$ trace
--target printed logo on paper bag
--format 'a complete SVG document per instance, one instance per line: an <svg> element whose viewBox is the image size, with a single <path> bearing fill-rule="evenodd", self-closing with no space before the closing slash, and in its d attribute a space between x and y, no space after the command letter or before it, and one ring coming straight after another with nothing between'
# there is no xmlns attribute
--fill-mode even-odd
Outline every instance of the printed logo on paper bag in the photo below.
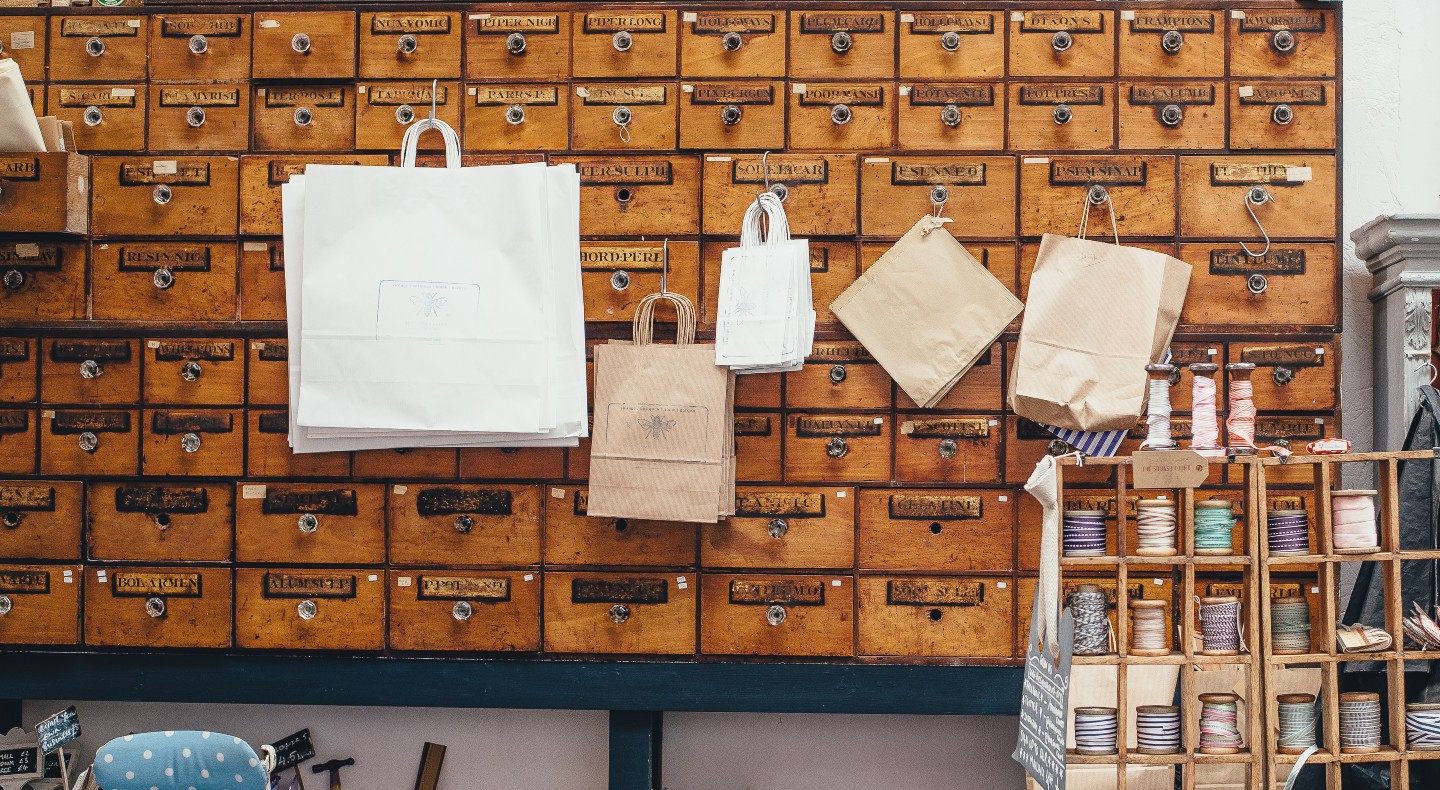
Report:
<svg viewBox="0 0 1440 790"><path fill-rule="evenodd" d="M451 283L387 280L380 282L377 305L376 338L395 338L436 340L470 338L478 335L480 294L478 285L471 283Z"/></svg>
<svg viewBox="0 0 1440 790"><path fill-rule="evenodd" d="M628 447L645 447L647 456L662 460L682 460L705 456L711 421L709 410L703 407L654 404L619 403L610 405L608 412L608 430L612 440Z"/></svg>

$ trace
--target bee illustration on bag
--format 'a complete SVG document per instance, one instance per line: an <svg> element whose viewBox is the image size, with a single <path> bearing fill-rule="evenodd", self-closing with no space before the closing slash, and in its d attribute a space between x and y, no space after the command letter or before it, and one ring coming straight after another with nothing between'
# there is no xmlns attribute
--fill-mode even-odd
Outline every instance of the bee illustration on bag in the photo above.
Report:
<svg viewBox="0 0 1440 790"><path fill-rule="evenodd" d="M646 434L647 438L654 440L666 438L668 432L674 428L676 421L659 415L654 415L639 419L639 425Z"/></svg>
<svg viewBox="0 0 1440 790"><path fill-rule="evenodd" d="M420 316L427 319L440 317L449 299L435 292L428 292L414 295L409 298Z"/></svg>

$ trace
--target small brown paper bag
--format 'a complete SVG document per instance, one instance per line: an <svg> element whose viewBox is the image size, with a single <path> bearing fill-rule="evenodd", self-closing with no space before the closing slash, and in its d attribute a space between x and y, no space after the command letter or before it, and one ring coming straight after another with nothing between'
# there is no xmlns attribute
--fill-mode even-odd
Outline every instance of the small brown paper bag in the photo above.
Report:
<svg viewBox="0 0 1440 790"><path fill-rule="evenodd" d="M831 309L910 398L927 409L942 399L1022 310L1024 305L944 229L941 217L923 216L902 238L832 303Z"/></svg>

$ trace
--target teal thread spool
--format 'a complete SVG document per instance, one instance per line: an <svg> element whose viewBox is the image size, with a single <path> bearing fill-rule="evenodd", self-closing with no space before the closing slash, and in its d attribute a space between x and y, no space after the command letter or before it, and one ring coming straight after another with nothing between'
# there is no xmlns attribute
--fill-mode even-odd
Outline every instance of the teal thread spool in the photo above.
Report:
<svg viewBox="0 0 1440 790"><path fill-rule="evenodd" d="M1194 512L1194 529L1195 555L1229 555L1233 553L1233 530L1237 522L1230 501L1221 499L1196 501Z"/></svg>

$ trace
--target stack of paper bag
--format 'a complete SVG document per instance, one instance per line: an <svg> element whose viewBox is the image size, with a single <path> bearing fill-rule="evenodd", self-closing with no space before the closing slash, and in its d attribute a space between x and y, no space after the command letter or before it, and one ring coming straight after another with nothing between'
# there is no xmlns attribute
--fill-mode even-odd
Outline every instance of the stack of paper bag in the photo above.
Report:
<svg viewBox="0 0 1440 790"><path fill-rule="evenodd" d="M811 286L808 240L790 238L788 223L781 200L769 191L761 193L748 209L742 222L741 246L724 250L719 286L716 332L716 364L727 366L739 374L799 371L812 351L815 323ZM769 232L761 234L762 218L766 220Z"/></svg>

